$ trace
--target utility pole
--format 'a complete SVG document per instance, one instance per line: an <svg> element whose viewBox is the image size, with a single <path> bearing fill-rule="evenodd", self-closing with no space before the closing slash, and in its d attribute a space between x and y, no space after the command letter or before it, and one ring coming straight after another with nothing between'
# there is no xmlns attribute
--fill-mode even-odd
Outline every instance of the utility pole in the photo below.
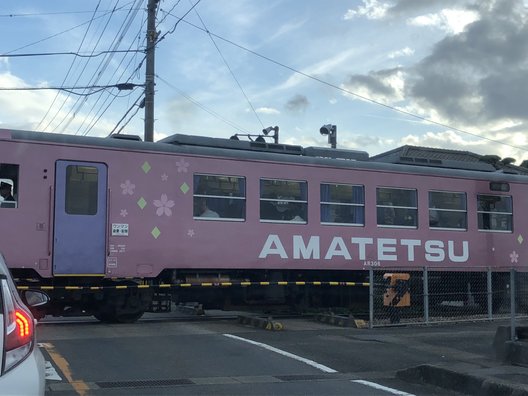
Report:
<svg viewBox="0 0 528 396"><path fill-rule="evenodd" d="M146 68L145 91L145 107L144 130L144 140L148 142L153 142L154 120L154 88L155 84L154 80L155 68L155 46L157 38L157 35L155 23L155 17L158 0L148 0L147 11L147 32L146 37L147 41L146 56Z"/></svg>

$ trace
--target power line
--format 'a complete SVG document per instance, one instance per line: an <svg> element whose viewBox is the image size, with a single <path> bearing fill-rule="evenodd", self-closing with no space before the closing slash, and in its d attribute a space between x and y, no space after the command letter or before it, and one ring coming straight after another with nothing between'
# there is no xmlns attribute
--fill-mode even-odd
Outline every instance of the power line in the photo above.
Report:
<svg viewBox="0 0 528 396"><path fill-rule="evenodd" d="M184 19L185 15L181 18L175 15L171 14L170 15L178 19L177 24L181 21L193 27L245 51L254 55L291 71L330 87L363 100L386 108L414 118L425 122L439 126L464 134L520 150L524 151L528 151L526 148L521 147L496 140L457 128L441 122L435 121L430 119L398 108L390 105L379 102L375 100L351 91L321 79L317 77L301 71L259 53L216 34L208 30L194 24Z"/></svg>
<svg viewBox="0 0 528 396"><path fill-rule="evenodd" d="M198 9L194 9L195 12L202 24L212 42L219 54L230 73L233 78L241 91L246 100L263 129L264 129L264 125L254 107L239 81L235 75L232 69L223 55L219 47L207 28L203 20L197 10Z"/></svg>
<svg viewBox="0 0 528 396"><path fill-rule="evenodd" d="M108 136L112 135L119 125L126 117L130 111L132 111L133 108L137 106L136 112L131 116L125 124L121 127L117 133L118 135L126 125L130 122L132 118L136 115L140 108L144 107L144 91L136 100L133 104L126 112L123 116L117 123L113 129ZM142 104L138 105L138 103L142 98L143 100L143 107Z"/></svg>
<svg viewBox="0 0 528 396"><path fill-rule="evenodd" d="M57 87L0 87L0 91L29 91L52 90L65 91L73 94L83 96L87 96L112 88L117 88L120 90L131 90L137 87L144 87L144 84L121 83L122 84L107 85L103 86L93 85L89 86ZM92 89L96 91L85 93L78 93L74 90L85 90L88 89Z"/></svg>
<svg viewBox="0 0 528 396"><path fill-rule="evenodd" d="M211 115L219 119L219 120L243 133L250 133L249 131L237 125L233 122L225 118L219 114L212 110L208 108L193 98L187 95L172 84L167 81L157 74L156 73L156 78L157 78L176 91L182 96L191 102L195 105Z"/></svg>
<svg viewBox="0 0 528 396"><path fill-rule="evenodd" d="M109 50L105 51L100 51L96 53L89 54L85 54L76 52L55 52L33 53L11 54L0 54L0 58L10 58L22 57L45 56L54 56L69 55L82 58L93 58L98 57L105 54L128 53L139 52L143 52L140 50Z"/></svg>
<svg viewBox="0 0 528 396"><path fill-rule="evenodd" d="M63 133L77 115L78 111L74 111L75 106L79 103L78 108L79 110L85 102L86 104L87 96L79 96L76 101L74 105L72 105L67 113L62 119L56 126L55 129L58 129L68 118L74 110L73 116L69 118L69 119L63 127L60 133ZM110 22L115 14L115 11L116 8L120 0L116 0L116 2L113 9L114 11L110 13L95 43L91 52L94 53L97 47L101 41L106 30L110 24ZM76 85L80 80L89 64L90 64L91 59L88 59L84 64L75 82ZM93 81L93 74L92 77L87 84L97 84L99 80ZM58 115L63 106L66 102L66 99L57 111L57 112L53 119ZM113 54L106 54L105 58L113 57ZM114 51L118 48L113 48Z"/></svg>
<svg viewBox="0 0 528 396"><path fill-rule="evenodd" d="M172 16L178 19L178 20L175 24L172 29L168 31L159 38L156 43L157 44L163 40L168 35L173 34L176 28L181 21L185 22L184 18L202 1L200 0L199 0L180 18L170 13L166 13Z"/></svg>
<svg viewBox="0 0 528 396"><path fill-rule="evenodd" d="M95 20L95 16L101 2L101 0L99 0L95 9L90 20L87 28L84 33L83 37L79 46L77 52L81 52L80 51L94 20ZM37 130L41 126L53 107L55 103L59 96L58 91L57 93L45 114L38 124L36 128ZM55 114L52 118L48 123L44 129L45 131L49 127L51 123L56 117L58 113L64 105L68 97L66 97L61 105ZM62 82L61 85L64 85L75 63L76 58L74 58L68 69L67 73Z"/></svg>
<svg viewBox="0 0 528 396"><path fill-rule="evenodd" d="M95 112L92 118L88 122L88 116L85 117L76 132L76 134L80 132L86 122L88 124L84 130L83 135L87 135L106 112L111 104L115 101L116 97L112 98L108 106L103 109L105 103L109 100L109 96L107 96L99 108ZM120 28L118 33L112 43L113 49L117 49L138 14L139 6L127 15ZM91 82L95 76L97 81L102 78L102 74L108 67L112 58L108 57L105 63L102 63L96 72L92 77ZM113 81L114 77L126 58L126 53L114 69L114 71L106 81ZM117 80L121 80L125 74L126 71L135 58L131 57L128 63ZM92 106L88 113L89 114L94 110L96 106L102 98L102 93ZM131 81L135 74L137 69L137 67L126 80L127 83ZM145 21L143 21L136 36L138 37L141 33ZM85 101L77 106L77 113L85 105ZM128 48L130 50L134 44L134 40L132 40ZM144 0L135 0L138 4ZM71 123L73 119L71 118L67 124ZM65 130L67 126L62 129Z"/></svg>
<svg viewBox="0 0 528 396"><path fill-rule="evenodd" d="M38 44L56 37L69 32L85 25L90 24L95 20L102 18L110 13L120 11L132 3L134 2L132 0L124 5L118 8L114 11L105 12L104 14L93 18L80 24L67 29L42 39L25 45L7 52L5 54L9 54L31 46Z"/></svg>
<svg viewBox="0 0 528 396"><path fill-rule="evenodd" d="M14 14L16 13L6 14L0 14L0 18L26 17L40 16L57 15L81 14L93 13L92 9L86 11L67 11L53 12L31 13L22 13ZM111 10L100 10L99 13L107 12Z"/></svg>

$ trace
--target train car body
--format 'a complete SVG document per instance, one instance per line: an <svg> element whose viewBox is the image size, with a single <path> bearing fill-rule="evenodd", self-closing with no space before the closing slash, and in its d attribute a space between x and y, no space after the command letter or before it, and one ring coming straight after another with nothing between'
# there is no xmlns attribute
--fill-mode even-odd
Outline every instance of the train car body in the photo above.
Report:
<svg viewBox="0 0 528 396"><path fill-rule="evenodd" d="M298 279L314 271L338 281L341 273L357 274L360 279L370 267L445 268L452 271L486 267L527 269L528 218L521 213L528 195L528 177L523 175L384 163L365 160L349 160L306 155L302 148L273 145L249 150L239 142L224 143L224 147L209 147L187 140L170 139L155 143L119 139L82 137L24 131L0 130L0 179L11 184L15 203L3 202L0 208L0 248L15 276L25 279L35 279L39 284L96 287L117 282L176 282L195 277L224 279L277 276L279 280L294 276ZM88 299L82 310L95 312L117 296L104 292L93 300ZM106 306L98 316L109 318L116 306ZM134 304L143 306L152 297L143 293ZM60 311L74 304L61 294ZM435 213L446 219L435 224Z"/></svg>

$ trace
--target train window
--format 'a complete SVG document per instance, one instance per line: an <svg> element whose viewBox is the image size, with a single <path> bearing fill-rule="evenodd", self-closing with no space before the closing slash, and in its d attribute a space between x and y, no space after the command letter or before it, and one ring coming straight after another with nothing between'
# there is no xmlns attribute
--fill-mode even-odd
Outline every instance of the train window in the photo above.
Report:
<svg viewBox="0 0 528 396"><path fill-rule="evenodd" d="M97 214L98 204L98 169L92 166L70 165L66 167L66 183L65 210L67 214L74 215L93 215Z"/></svg>
<svg viewBox="0 0 528 396"><path fill-rule="evenodd" d="M429 191L429 224L430 228L443 229L467 229L467 201L465 193L455 192L433 191Z"/></svg>
<svg viewBox="0 0 528 396"><path fill-rule="evenodd" d="M377 225L385 227L394 227L417 228L417 191L413 189L383 188L377 188Z"/></svg>
<svg viewBox="0 0 528 396"><path fill-rule="evenodd" d="M513 214L512 207L512 196L481 195L477 195L478 205L477 216L478 214L478 229L482 231L495 231L510 232L513 230L512 225Z"/></svg>
<svg viewBox="0 0 528 396"><path fill-rule="evenodd" d="M18 204L18 195L19 165L14 164L10 164L0 163L0 208L16 208Z"/></svg>
<svg viewBox="0 0 528 396"><path fill-rule="evenodd" d="M242 221L245 219L246 207L246 186L244 177L220 175L194 174L194 209L193 218L203 220L215 220Z"/></svg>
<svg viewBox="0 0 528 396"><path fill-rule="evenodd" d="M321 224L328 224L352 225L361 226L365 224L365 213L364 190L364 186L360 185L332 184L326 184L322 183L320 187L321 215Z"/></svg>
<svg viewBox="0 0 528 396"><path fill-rule="evenodd" d="M307 223L307 181L301 181L270 179L260 179L260 218L262 222L285 222L303 224Z"/></svg>

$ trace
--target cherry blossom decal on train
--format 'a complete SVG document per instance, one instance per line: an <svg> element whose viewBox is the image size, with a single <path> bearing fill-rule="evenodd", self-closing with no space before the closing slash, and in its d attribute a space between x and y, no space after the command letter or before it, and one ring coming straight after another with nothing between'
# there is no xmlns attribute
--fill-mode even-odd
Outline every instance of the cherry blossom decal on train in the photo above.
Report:
<svg viewBox="0 0 528 396"><path fill-rule="evenodd" d="M124 199L119 210L120 217L124 218L130 215L135 219L134 210L127 206L130 201L126 198L136 196L135 203L142 211L149 211L152 207L155 218L168 217L173 216L178 201L177 197L171 196L175 194L173 188L185 195L191 190L187 174L191 164L183 158L177 158L172 169L164 167L160 170L155 163L152 164L148 161L138 164L140 169L140 175L133 176L120 182L119 186ZM149 227L143 231L149 232L154 239L158 239L162 233L163 227L157 220L151 225L142 224L142 228ZM152 173L158 174L157 178L158 182L150 184L154 179L150 177ZM195 236L195 230L187 230L186 232L189 237ZM182 175L174 181L174 171ZM147 180L141 173L145 175L149 175ZM171 183L166 184L172 176Z"/></svg>
<svg viewBox="0 0 528 396"><path fill-rule="evenodd" d="M176 162L178 173L187 173L188 169L188 168L190 165L189 163L184 160L183 158Z"/></svg>
<svg viewBox="0 0 528 396"><path fill-rule="evenodd" d="M157 216L163 216L161 215L171 216L172 212L171 208L175 205L174 201L168 199L167 194L162 194L160 200L155 200L153 201L154 205L157 209L156 212Z"/></svg>
<svg viewBox="0 0 528 396"><path fill-rule="evenodd" d="M122 194L124 195L128 195L126 194L132 195L134 194L135 184L131 183L131 181L130 180L126 180L125 182L120 184L121 190L122 188Z"/></svg>

